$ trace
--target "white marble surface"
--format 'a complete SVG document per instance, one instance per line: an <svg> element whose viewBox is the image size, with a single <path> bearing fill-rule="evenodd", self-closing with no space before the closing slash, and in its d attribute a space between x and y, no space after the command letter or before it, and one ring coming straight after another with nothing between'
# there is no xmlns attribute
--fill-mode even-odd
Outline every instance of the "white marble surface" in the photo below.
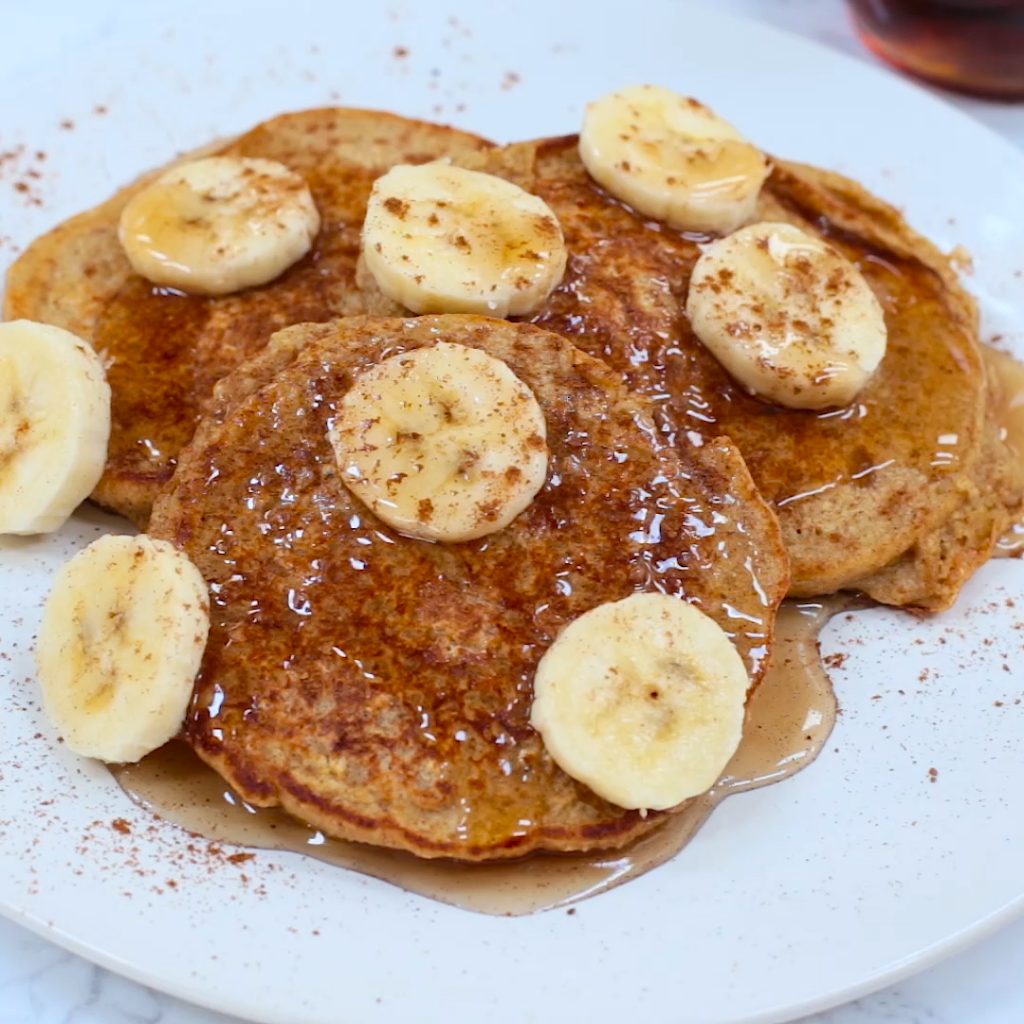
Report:
<svg viewBox="0 0 1024 1024"><path fill-rule="evenodd" d="M137 985L66 952L10 922L0 919L0 1024L226 1024L234 1019L200 1009ZM1024 925L1022 921L924 973L862 1000L806 1020L810 1024L1006 1024L1024 1020ZM69 0L42 5L0 0L4 26L4 65L0 75L26 72L75 47L87 45L106 36L115 25L147 19L153 8L118 0L92 0L87 4ZM860 47L846 20L840 0L704 0L717 8L766 21L872 62L873 58ZM952 101L1024 148L1024 105L1001 105L951 97Z"/></svg>

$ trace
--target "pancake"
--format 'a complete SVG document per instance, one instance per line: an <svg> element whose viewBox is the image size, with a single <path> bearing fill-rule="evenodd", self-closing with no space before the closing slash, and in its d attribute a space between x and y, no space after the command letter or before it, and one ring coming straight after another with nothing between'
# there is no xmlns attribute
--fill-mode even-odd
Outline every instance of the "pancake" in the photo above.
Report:
<svg viewBox="0 0 1024 1024"><path fill-rule="evenodd" d="M179 449L189 439L218 379L262 348L273 331L294 323L368 311L353 283L366 200L374 178L397 162L421 163L441 156L466 157L490 146L484 139L454 129L371 111L331 108L282 115L227 143L206 147L203 152L277 159L306 178L322 217L322 228L310 253L278 279L264 286L220 298L190 297L152 285L132 272L116 236L120 212L127 200L164 168L121 191L106 203L61 225L32 244L9 271L4 310L6 319L27 318L63 327L91 341L109 360L108 378L113 392L112 427L107 467L92 497L100 504L145 526L156 491L170 478Z"/></svg>
<svg viewBox="0 0 1024 1024"><path fill-rule="evenodd" d="M756 220L787 221L826 239L859 267L883 305L889 336L887 355L872 381L849 407L825 412L793 410L767 404L742 391L692 332L683 309L690 273L706 236L682 233L646 220L603 191L584 171L573 136L516 144L481 155L482 168L510 179L547 200L562 224L571 259L563 282L532 321L562 334L624 373L631 387L655 402L660 430L683 449L702 446L720 432L736 441L761 492L778 514L792 565L794 595L811 596L843 589L859 590L884 603L934 610L950 606L966 578L989 557L995 540L1020 510L1024 479L990 416L975 306L941 252L909 228L899 213L844 177L803 165L777 161L763 192Z"/></svg>
<svg viewBox="0 0 1024 1024"><path fill-rule="evenodd" d="M334 836L409 850L422 856L478 860L521 855L535 849L582 850L620 845L664 821L664 814L626 811L601 799L557 768L528 722L535 666L562 627L590 608L641 589L686 596L731 634L753 681L765 670L775 610L787 586L787 567L775 518L760 500L732 443L710 439L700 450L678 452L657 435L648 407L625 389L619 376L559 336L532 326L471 316L356 318L290 328L275 335L265 352L218 384L211 412L181 454L175 475L154 508L149 532L183 547L211 585L211 631L183 733L195 750L255 806L278 806ZM477 347L503 361L532 389L545 415L550 458L545 485L529 507L504 529L475 541L440 545L403 537L375 517L340 481L326 433L337 404L361 370L391 355L441 340Z"/></svg>

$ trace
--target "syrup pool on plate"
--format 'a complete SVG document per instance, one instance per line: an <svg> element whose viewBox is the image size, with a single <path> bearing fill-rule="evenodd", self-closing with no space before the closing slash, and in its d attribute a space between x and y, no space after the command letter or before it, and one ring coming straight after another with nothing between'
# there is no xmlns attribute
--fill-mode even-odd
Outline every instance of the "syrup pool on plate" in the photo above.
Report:
<svg viewBox="0 0 1024 1024"><path fill-rule="evenodd" d="M518 860L485 864L420 859L408 853L331 839L277 809L257 809L246 804L183 743L172 742L139 763L111 769L118 783L137 804L190 831L219 842L300 853L390 882L408 891L477 912L501 915L519 915L564 906L627 882L676 856L725 796L785 779L813 762L835 725L836 701L818 652L818 634L830 617L853 604L849 597L833 597L821 601L784 604L777 619L773 664L749 701L742 743L715 787L670 817L658 828L624 849L578 854L537 854Z"/></svg>
<svg viewBox="0 0 1024 1024"><path fill-rule="evenodd" d="M1024 365L1008 354L986 345L983 350L1003 439L1020 460L1024 460ZM995 557L1018 557L1024 554L1024 516L1009 529L997 543Z"/></svg>

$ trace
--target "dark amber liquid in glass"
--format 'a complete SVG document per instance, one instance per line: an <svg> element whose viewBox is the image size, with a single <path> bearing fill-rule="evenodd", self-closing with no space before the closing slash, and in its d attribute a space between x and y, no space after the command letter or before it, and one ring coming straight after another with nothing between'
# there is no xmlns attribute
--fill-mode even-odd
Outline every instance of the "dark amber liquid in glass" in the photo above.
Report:
<svg viewBox="0 0 1024 1024"><path fill-rule="evenodd" d="M1005 100L1024 100L1024 0L848 0L856 28L866 45L885 60L915 75L952 89Z"/></svg>

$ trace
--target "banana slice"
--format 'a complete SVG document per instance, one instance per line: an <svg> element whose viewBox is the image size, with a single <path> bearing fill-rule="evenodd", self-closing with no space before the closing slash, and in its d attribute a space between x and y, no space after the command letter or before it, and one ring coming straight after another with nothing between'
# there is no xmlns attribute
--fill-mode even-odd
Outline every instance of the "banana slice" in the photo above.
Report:
<svg viewBox="0 0 1024 1024"><path fill-rule="evenodd" d="M71 750L81 755L116 763L134 762L171 739L180 729L203 654L209 627L209 603L206 585L197 568L170 543L146 537L104 536L78 553L58 573L44 611L37 648L37 661L45 711Z"/></svg>
<svg viewBox="0 0 1024 1024"><path fill-rule="evenodd" d="M111 422L110 391L101 359L85 341L58 327L21 320L0 324L0 533L25 535L51 532L59 528L94 488L104 469Z"/></svg>
<svg viewBox="0 0 1024 1024"><path fill-rule="evenodd" d="M119 239L133 270L154 283L198 294L223 295L272 281L308 252L321 224L318 211L305 180L275 160L218 156L183 164L169 170L130 199L121 213Z"/></svg>
<svg viewBox="0 0 1024 1024"><path fill-rule="evenodd" d="M545 418L532 392L504 363L477 349L440 341L437 345L390 357L363 373L342 400L329 434L345 485L384 521L406 535L425 540L455 542L473 539L504 528L528 506L545 481L548 457Z"/></svg>
<svg viewBox="0 0 1024 1024"><path fill-rule="evenodd" d="M861 273L852 263L821 240L787 223L753 224L706 246L695 266L690 282L686 310L696 335L743 388L770 402L794 408L821 409L846 405L860 392L877 368L886 352L887 334L882 307Z"/></svg>
<svg viewBox="0 0 1024 1024"><path fill-rule="evenodd" d="M653 85L631 87L605 96L587 106L579 141L579 154L590 175L609 192L642 213L678 229L723 234L729 232L752 217L761 188L770 170L764 154L744 139L735 128L698 101Z"/></svg>
<svg viewBox="0 0 1024 1024"><path fill-rule="evenodd" d="M684 600L657 593L643 593L597 606L568 625L541 659L535 675L531 722L558 766L604 798L624 808L663 810L706 791L714 784L738 746L741 737L748 680L742 661L726 634L714 621Z"/></svg>
<svg viewBox="0 0 1024 1024"><path fill-rule="evenodd" d="M526 315L538 307L561 281L567 258L561 227L553 212L540 198L503 179L442 162L396 166L374 183L363 228L363 260L384 295L417 313L467 312L499 317Z"/></svg>

